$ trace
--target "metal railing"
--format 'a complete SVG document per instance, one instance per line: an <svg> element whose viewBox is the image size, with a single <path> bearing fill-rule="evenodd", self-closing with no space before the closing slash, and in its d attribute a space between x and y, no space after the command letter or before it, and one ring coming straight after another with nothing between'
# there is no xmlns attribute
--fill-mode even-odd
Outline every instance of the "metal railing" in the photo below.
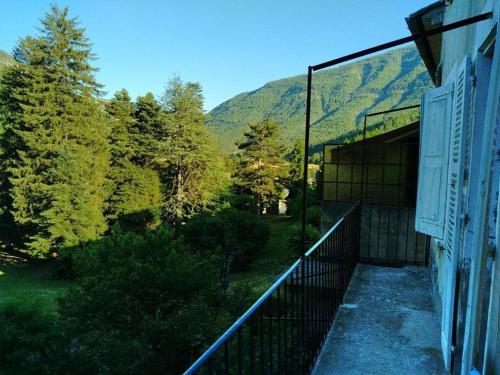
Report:
<svg viewBox="0 0 500 375"><path fill-rule="evenodd" d="M313 246L298 260L200 357L190 367L184 374L308 374L314 365L330 327L340 306L359 257L361 206L358 202Z"/></svg>

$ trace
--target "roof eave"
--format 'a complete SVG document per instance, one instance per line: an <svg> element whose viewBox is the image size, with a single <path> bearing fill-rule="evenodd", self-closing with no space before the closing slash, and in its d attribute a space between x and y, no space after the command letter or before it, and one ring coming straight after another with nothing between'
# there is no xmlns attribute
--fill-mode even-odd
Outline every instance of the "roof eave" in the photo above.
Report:
<svg viewBox="0 0 500 375"><path fill-rule="evenodd" d="M415 41L416 46L434 84L439 84L438 80L439 80L438 68L441 60L440 56L441 54L440 47L442 40L441 33L430 38L423 38ZM434 15L442 13L443 15L445 6L444 1L440 0L412 14L405 19L412 35L416 35L440 26L442 25L442 16L440 22L434 20L430 26L428 21L429 15ZM424 17L427 20L424 22Z"/></svg>

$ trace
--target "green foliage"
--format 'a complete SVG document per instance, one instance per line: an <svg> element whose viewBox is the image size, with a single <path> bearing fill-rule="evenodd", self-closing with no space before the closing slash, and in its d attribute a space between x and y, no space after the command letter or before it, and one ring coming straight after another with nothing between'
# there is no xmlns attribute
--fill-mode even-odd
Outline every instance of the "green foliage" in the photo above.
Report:
<svg viewBox="0 0 500 375"><path fill-rule="evenodd" d="M288 243L291 249L293 249L297 253L301 253L302 249L302 227L300 223L296 223L291 226L288 233ZM307 224L305 234L305 250L309 249L312 246L318 241L321 235L319 230L315 226L311 224Z"/></svg>
<svg viewBox="0 0 500 375"><path fill-rule="evenodd" d="M147 374L179 374L190 362L221 329L218 323L223 316L218 314L216 308L222 302L216 270L206 258L185 253L181 239L176 239L173 231L161 226L155 231L141 235L115 230L112 236L84 245L80 251L73 252L73 263L78 276L78 286L70 291L60 302L60 310L63 317L73 323L73 333L79 342L73 349L77 356L86 359L81 369L82 373Z"/></svg>
<svg viewBox="0 0 500 375"><path fill-rule="evenodd" d="M191 82L183 83L177 76L169 82L165 93L162 102L166 115L159 131L157 148L158 153L153 162L165 187L164 192L164 200L166 216L170 222L179 223L196 213L205 209L213 203L224 181L223 164L212 139L205 126L206 116L203 109L203 98L200 84Z"/></svg>
<svg viewBox="0 0 500 375"><path fill-rule="evenodd" d="M302 191L300 190L295 194L293 195L289 201L287 208L288 210L288 214L292 216L296 220L300 219L302 214L302 202L303 198ZM306 206L309 207L316 205L318 198L316 190L316 186L308 186L307 194L306 198L307 198Z"/></svg>
<svg viewBox="0 0 500 375"><path fill-rule="evenodd" d="M61 349L61 345L65 339L61 323L57 318L56 314L43 309L36 300L27 303L20 300L11 300L0 305L0 342L1 374L52 374L59 371L64 362L63 358L65 354Z"/></svg>
<svg viewBox="0 0 500 375"><path fill-rule="evenodd" d="M385 110L417 103L424 91L433 85L415 47L405 47L335 68L315 73L313 81L311 124L311 146L320 145L327 141L336 139L352 131L360 131L364 113ZM274 118L280 125L280 138L283 144L291 146L296 139L303 139L307 76L301 75L270 82L255 91L240 94L218 106L210 112L211 117L209 125L217 136L222 147L228 152L235 152L233 145L240 138L247 124L258 123L267 118Z"/></svg>
<svg viewBox="0 0 500 375"><path fill-rule="evenodd" d="M286 176L286 172L284 162L284 150L280 143L279 138L278 125L272 119L268 119L260 123L250 126L250 130L244 133L246 139L237 146L242 151L238 156L236 170L233 176L235 185L239 188L239 193L244 193L253 196L258 204L260 214L261 210L274 201L278 200L283 189L283 181Z"/></svg>
<svg viewBox="0 0 500 375"><path fill-rule="evenodd" d="M110 138L111 154L111 163L109 175L112 191L108 203L107 218L113 221L119 221L123 227L135 230L142 230L146 228L153 228L158 225L161 205L161 195L159 178L156 172L150 168L137 166L133 161L139 146L144 144L140 142L141 133L134 134L134 128L137 128L133 115L134 109L130 98L126 90L120 90L115 95L113 99L106 104L106 109L111 118L111 134ZM142 136L147 138L147 133Z"/></svg>
<svg viewBox="0 0 500 375"><path fill-rule="evenodd" d="M57 311L34 301L30 305L20 300L0 304L0 372L16 374L137 374L176 374L182 372L228 324L256 299L255 288L264 289L273 281L277 265L284 268L293 254L303 251L300 224L289 226L288 218L262 218L230 207L251 211L275 204L286 186L290 191L289 211L297 220L300 216L304 152L301 141L304 117L305 76L271 82L255 92L241 94L213 110L211 121L204 112L201 85L173 78L159 101L150 92L133 103L126 90L119 90L109 102L99 99L101 86L95 81L91 47L76 19L70 18L67 10L53 6L41 21L40 36L21 39L11 58L0 51L0 234L0 248L20 248L40 257L57 250L66 255L61 263L73 272L77 285L59 300ZM362 113L413 103L430 82L414 48L406 48L314 75L312 145L334 138L346 141L359 140ZM315 187L308 187L306 244L307 248L319 238L320 214ZM206 126L207 121L226 146L240 139L246 124L253 124L238 145L239 153L231 162L222 158ZM383 118L368 127L369 137L415 120L417 113L404 113L396 119ZM254 280L238 281L238 271L246 271L253 266ZM227 181L232 161L235 166L233 192ZM175 230L159 225L161 219L174 225ZM109 224L114 225L112 233L105 238ZM285 160L285 145L291 146ZM268 223L274 222L272 237ZM266 257L255 258L266 251Z"/></svg>
<svg viewBox="0 0 500 375"><path fill-rule="evenodd" d="M319 230L321 229L321 207L319 206L312 206L307 208L307 212L306 216L307 220L307 223L312 225Z"/></svg>
<svg viewBox="0 0 500 375"><path fill-rule="evenodd" d="M4 190L1 199L2 220L7 227L16 227L20 238L19 242L33 255L43 255L57 248L96 238L105 231L107 227L103 213L103 208L107 193L104 183L109 163L109 156L107 139L109 130L99 103L96 99L100 86L94 79L95 69L89 64L93 57L90 45L76 19L69 18L67 8L62 10L54 5L41 21L40 36L21 39L14 52L16 63L7 69L0 82L0 111L6 128L2 136L3 151L0 166L3 171L0 184Z"/></svg>
<svg viewBox="0 0 500 375"><path fill-rule="evenodd" d="M213 214L205 214L194 217L183 227L182 232L186 242L193 251L206 257L217 255L220 272L221 283L224 289L228 287L227 277L230 271L246 269L258 252L262 251L269 238L270 232L269 224L257 218L254 214L239 211L233 208L225 208Z"/></svg>
<svg viewBox="0 0 500 375"><path fill-rule="evenodd" d="M133 122L131 131L133 135L134 143L136 147L133 157L134 163L140 166L151 166L158 152L158 148L157 143L164 120L164 114L159 104L152 93L148 92L145 96L139 96L136 101L133 116L135 121Z"/></svg>
<svg viewBox="0 0 500 375"><path fill-rule="evenodd" d="M287 156L287 160L289 164L289 171L287 181L287 187L292 195L296 193L299 190L303 180L304 172L304 146L303 142L299 139L297 139L294 144L293 147Z"/></svg>

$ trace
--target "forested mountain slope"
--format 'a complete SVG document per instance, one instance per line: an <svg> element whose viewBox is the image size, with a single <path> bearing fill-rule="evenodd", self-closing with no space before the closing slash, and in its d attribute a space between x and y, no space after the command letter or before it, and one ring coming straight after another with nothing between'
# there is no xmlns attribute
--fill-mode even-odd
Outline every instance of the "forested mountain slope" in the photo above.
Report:
<svg viewBox="0 0 500 375"><path fill-rule="evenodd" d="M13 59L9 54L2 50L0 50L0 70L2 66L7 65L13 63L14 60Z"/></svg>
<svg viewBox="0 0 500 375"><path fill-rule="evenodd" d="M313 77L312 117L311 145L315 145L350 134L362 128L363 113L389 109L419 103L419 99L425 89L431 85L431 81L415 47L406 47L332 69L315 73ZM211 117L208 125L212 128L223 148L229 152L236 150L235 143L241 139L248 124L256 123L266 118L273 118L279 123L282 140L287 145L292 143L294 139L303 136L305 116L306 86L306 75L301 75L270 82L255 91L242 93L219 105L210 112ZM399 115L400 125L415 119L416 111Z"/></svg>

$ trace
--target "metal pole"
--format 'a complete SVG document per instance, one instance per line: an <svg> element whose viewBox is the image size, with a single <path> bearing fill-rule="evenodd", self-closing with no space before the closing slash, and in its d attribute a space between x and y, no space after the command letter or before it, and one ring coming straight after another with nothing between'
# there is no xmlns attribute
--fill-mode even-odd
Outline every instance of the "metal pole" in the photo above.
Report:
<svg viewBox="0 0 500 375"><path fill-rule="evenodd" d="M306 256L306 230L307 208L308 166L308 153L309 143L310 123L311 101L312 79L312 75L313 71L311 65L308 68L307 84L306 113L305 135L304 144L304 161L303 179L302 224L302 249L301 258L303 261L301 265L301 277L302 311L302 322L301 326L302 330L301 334L302 348L302 372L305 373L307 372L304 361L305 359L305 351L307 346L306 339L306 303L307 305L306 296L306 290L305 286L306 280L306 268L308 264Z"/></svg>
<svg viewBox="0 0 500 375"><path fill-rule="evenodd" d="M365 150L366 136L367 120L368 114L365 114L364 117L363 133L362 154L361 178L361 192L360 201L363 202L364 184L364 175L366 158L365 157Z"/></svg>
<svg viewBox="0 0 500 375"><path fill-rule="evenodd" d="M445 25L420 33L410 36L402 38L357 52L332 60L319 64L313 66L312 69L316 71L337 65L358 58L391 48L404 44L439 34L476 23L493 17L493 12L488 12L469 18Z"/></svg>
<svg viewBox="0 0 500 375"><path fill-rule="evenodd" d="M302 213L302 248L301 257L303 257L306 251L306 233L307 199L308 175L308 155L309 143L310 123L311 101L312 79L313 68L309 65L308 70L307 82L306 115L305 133L304 146L304 159L303 182Z"/></svg>
<svg viewBox="0 0 500 375"><path fill-rule="evenodd" d="M366 137L367 119L368 115L366 113L364 116L363 134L362 153L361 177L361 185L360 192L361 190L360 203L360 227L362 218L364 202L364 195L365 191L364 186L365 185L364 180L365 171L366 157L365 155L366 151ZM370 208L370 212L368 226L368 249L370 249L370 243L371 217L371 206ZM368 177L368 172L366 168L366 173ZM370 257L370 252L368 252L368 257ZM361 228L359 234L361 237ZM358 255L358 261L360 256ZM361 239L358 240L361 241Z"/></svg>

